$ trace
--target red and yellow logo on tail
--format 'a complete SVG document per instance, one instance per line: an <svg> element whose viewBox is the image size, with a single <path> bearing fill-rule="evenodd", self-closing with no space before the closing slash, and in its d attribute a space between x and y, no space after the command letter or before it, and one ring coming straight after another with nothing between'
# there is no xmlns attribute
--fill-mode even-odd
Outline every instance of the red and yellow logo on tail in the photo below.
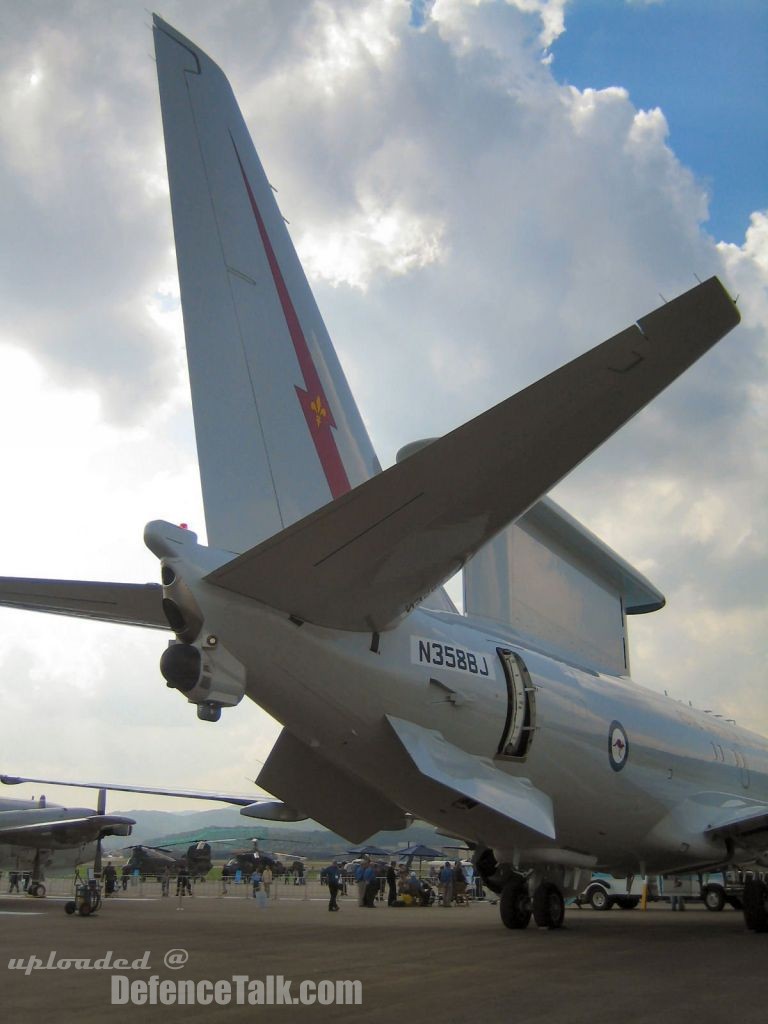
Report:
<svg viewBox="0 0 768 1024"><path fill-rule="evenodd" d="M305 388L296 387L296 392L307 422L308 427L333 498L337 498L351 489L348 477L337 446L334 432L336 424L326 398L302 328L286 285L259 209L235 144L232 140L238 162L277 292L304 380Z"/></svg>

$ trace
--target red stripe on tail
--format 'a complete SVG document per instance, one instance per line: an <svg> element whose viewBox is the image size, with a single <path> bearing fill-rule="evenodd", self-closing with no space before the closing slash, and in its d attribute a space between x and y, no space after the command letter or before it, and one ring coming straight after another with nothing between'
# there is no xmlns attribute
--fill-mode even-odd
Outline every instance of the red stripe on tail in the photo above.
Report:
<svg viewBox="0 0 768 1024"><path fill-rule="evenodd" d="M305 391L296 385L296 391L305 419L333 498L337 498L352 489L338 449L333 431L336 424L289 293L256 201L233 139L233 145L270 268L305 384Z"/></svg>

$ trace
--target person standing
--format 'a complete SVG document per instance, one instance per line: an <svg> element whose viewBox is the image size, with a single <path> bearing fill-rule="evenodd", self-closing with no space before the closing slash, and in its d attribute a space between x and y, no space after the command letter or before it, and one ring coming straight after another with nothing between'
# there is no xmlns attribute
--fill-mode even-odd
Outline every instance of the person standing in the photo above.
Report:
<svg viewBox="0 0 768 1024"><path fill-rule="evenodd" d="M442 888L443 907L450 907L453 899L453 888L454 870L449 861L446 861L439 874L439 878Z"/></svg>
<svg viewBox="0 0 768 1024"><path fill-rule="evenodd" d="M364 878L364 874L367 866L368 858L364 858L363 861L355 865L354 872L354 879L357 887L358 899L358 906L361 907L365 906L365 899L366 883Z"/></svg>
<svg viewBox="0 0 768 1024"><path fill-rule="evenodd" d="M396 903L397 897L397 878L395 861L391 861L386 873L386 879L388 887L388 906L392 906Z"/></svg>
<svg viewBox="0 0 768 1024"><path fill-rule="evenodd" d="M252 895L254 899L261 890L262 876L257 866L255 866L251 875Z"/></svg>
<svg viewBox="0 0 768 1024"><path fill-rule="evenodd" d="M102 875L104 882L105 896L109 896L113 895L116 889L117 875L116 869L112 863L108 863L103 870Z"/></svg>
<svg viewBox="0 0 768 1024"><path fill-rule="evenodd" d="M682 890L682 880L676 877L674 880L670 901L671 909L674 911L685 911L685 900L682 891L678 892L676 890Z"/></svg>
<svg viewBox="0 0 768 1024"><path fill-rule="evenodd" d="M456 860L454 867L453 892L457 905L461 904L466 905L466 893L467 885L463 867L460 860Z"/></svg>
<svg viewBox="0 0 768 1024"><path fill-rule="evenodd" d="M328 911L338 911L339 907L337 902L337 898L341 884L341 872L337 861L335 859L324 871L324 875L328 885L329 891L329 898Z"/></svg>
<svg viewBox="0 0 768 1024"><path fill-rule="evenodd" d="M176 896L182 896L187 895L192 896L192 890L188 864L186 858L182 858L179 864L177 879Z"/></svg>
<svg viewBox="0 0 768 1024"><path fill-rule="evenodd" d="M265 895L268 900L270 897L270 892L273 879L273 874L271 866L266 864L262 873L262 884Z"/></svg>
<svg viewBox="0 0 768 1024"><path fill-rule="evenodd" d="M363 906L367 908L374 908L375 904L375 899L378 892L378 881L376 873L376 868L373 862L369 859L367 864L363 873L364 887L364 897Z"/></svg>

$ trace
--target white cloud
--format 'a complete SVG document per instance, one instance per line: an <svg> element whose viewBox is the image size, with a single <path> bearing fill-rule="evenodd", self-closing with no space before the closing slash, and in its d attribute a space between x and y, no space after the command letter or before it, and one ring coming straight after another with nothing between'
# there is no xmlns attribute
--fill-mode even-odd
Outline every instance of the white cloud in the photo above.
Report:
<svg viewBox="0 0 768 1024"><path fill-rule="evenodd" d="M536 40L542 49L549 47L564 30L564 13L568 0L506 0L501 5L490 0L436 0L432 10L432 18L463 53L480 46L493 50L508 47L510 40L522 31L527 39L533 38L533 26L540 28ZM510 18L512 11L519 12L524 18Z"/></svg>
<svg viewBox="0 0 768 1024"><path fill-rule="evenodd" d="M345 284L366 291L373 276L386 272L393 274L406 274L434 262L440 258L441 225L410 211L396 207L382 208L377 206L375 197L371 196L361 202L361 210L351 221L337 225L323 224L317 232L304 234L297 240L297 249L307 272L313 278L327 281L334 286Z"/></svg>

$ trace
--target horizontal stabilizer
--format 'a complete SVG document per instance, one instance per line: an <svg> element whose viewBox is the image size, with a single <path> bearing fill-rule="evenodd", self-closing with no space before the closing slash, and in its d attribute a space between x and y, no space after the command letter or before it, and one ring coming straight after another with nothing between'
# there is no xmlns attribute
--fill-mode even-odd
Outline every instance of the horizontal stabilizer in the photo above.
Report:
<svg viewBox="0 0 768 1024"><path fill-rule="evenodd" d="M551 800L547 794L535 788L527 779L510 776L493 765L490 760L469 754L449 742L437 731L427 729L408 721L387 716L388 721L413 764L421 775L446 788L459 797L481 806L496 815L550 839L555 839L556 833Z"/></svg>
<svg viewBox="0 0 768 1024"><path fill-rule="evenodd" d="M0 605L21 609L166 630L171 630L162 608L162 587L158 584L137 584L0 577Z"/></svg>
<svg viewBox="0 0 768 1024"><path fill-rule="evenodd" d="M352 630L379 630L391 625L459 569L481 547L526 510L739 322L737 309L717 278L711 278L565 366L409 457L208 575L209 582L324 627Z"/></svg>
<svg viewBox="0 0 768 1024"><path fill-rule="evenodd" d="M342 770L283 728L257 780L259 785L280 797L292 806L300 807L315 820L352 842L361 842L378 831L403 829L410 821L401 809L362 780Z"/></svg>
<svg viewBox="0 0 768 1024"><path fill-rule="evenodd" d="M127 836L131 834L132 827L135 823L134 819L115 815L92 815L92 816L22 825L15 825L4 828L0 827L0 843L24 844L34 847L59 846L63 847L92 842L112 835Z"/></svg>

